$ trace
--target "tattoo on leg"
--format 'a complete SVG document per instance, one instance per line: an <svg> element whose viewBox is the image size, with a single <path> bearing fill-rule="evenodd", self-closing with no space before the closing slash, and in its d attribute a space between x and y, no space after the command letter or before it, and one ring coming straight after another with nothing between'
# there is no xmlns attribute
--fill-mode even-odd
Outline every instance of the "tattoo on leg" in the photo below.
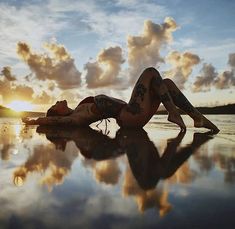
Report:
<svg viewBox="0 0 235 229"><path fill-rule="evenodd" d="M163 80L161 79L163 78L156 76L158 77L154 76L152 79L152 82L150 82L154 85L152 86L157 86L158 88L161 84Z"/></svg>
<svg viewBox="0 0 235 229"><path fill-rule="evenodd" d="M138 83L135 88L134 91L135 89L134 98L136 98L140 97L142 101L144 100L144 96L147 91L146 87L141 83Z"/></svg>
<svg viewBox="0 0 235 229"><path fill-rule="evenodd" d="M171 101L170 97L168 93L163 93L165 94L160 95L160 98L162 102L167 102Z"/></svg>
<svg viewBox="0 0 235 229"><path fill-rule="evenodd" d="M139 114L141 113L142 109L140 106L140 104L135 101L132 102L127 106L126 111L127 111L134 115Z"/></svg>
<svg viewBox="0 0 235 229"><path fill-rule="evenodd" d="M181 109L187 113L191 113L195 112L195 108L193 106L184 95L182 92L176 93L178 92L172 91L170 91L170 92L172 96L172 98L176 106L177 106Z"/></svg>
<svg viewBox="0 0 235 229"><path fill-rule="evenodd" d="M141 113L142 109L140 106L141 100L142 102L144 101L144 97L147 91L147 89L144 85L143 83L139 83L137 82L136 86L135 86L133 94L131 100L128 105L126 109L127 112L129 112L134 115L139 114Z"/></svg>

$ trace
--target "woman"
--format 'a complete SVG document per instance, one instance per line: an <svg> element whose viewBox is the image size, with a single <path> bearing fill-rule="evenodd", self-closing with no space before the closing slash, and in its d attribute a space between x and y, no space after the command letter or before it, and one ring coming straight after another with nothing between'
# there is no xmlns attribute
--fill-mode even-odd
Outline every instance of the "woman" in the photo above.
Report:
<svg viewBox="0 0 235 229"><path fill-rule="evenodd" d="M67 102L66 100L58 102L49 109L46 117L35 120L22 119L26 124L47 125L68 125L87 126L92 123L105 118L115 118L120 127L141 128L147 123L156 112L161 102L168 112L168 121L175 123L180 127L183 132L187 129L176 107L180 108L194 120L194 127L204 127L210 129L214 133L218 133L219 129L196 109L187 99L177 87L171 79L163 79L158 71L154 67L149 68L145 69L139 78L133 90L129 103L123 101L118 99L103 95L99 95L94 97L88 97L81 101L77 107L73 110L67 106Z"/></svg>

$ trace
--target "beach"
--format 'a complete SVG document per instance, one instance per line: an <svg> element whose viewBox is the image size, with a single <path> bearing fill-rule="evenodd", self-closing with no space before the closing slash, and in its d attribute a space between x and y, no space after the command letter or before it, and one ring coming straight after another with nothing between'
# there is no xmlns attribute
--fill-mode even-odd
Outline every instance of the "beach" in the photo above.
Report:
<svg viewBox="0 0 235 229"><path fill-rule="evenodd" d="M160 115L153 117L143 130L131 130L119 129L114 120L107 121L107 127L104 121L97 127L94 123L90 128L61 128L49 127L26 126L18 118L0 118L0 150L1 154L0 167L1 178L0 183L0 228L6 228L174 228L235 228L235 219L233 215L235 208L235 115L205 115L222 130L216 135L212 135L205 129L195 129L189 117L182 115L187 127L186 133L179 133L179 128L174 124L167 122L167 116Z"/></svg>

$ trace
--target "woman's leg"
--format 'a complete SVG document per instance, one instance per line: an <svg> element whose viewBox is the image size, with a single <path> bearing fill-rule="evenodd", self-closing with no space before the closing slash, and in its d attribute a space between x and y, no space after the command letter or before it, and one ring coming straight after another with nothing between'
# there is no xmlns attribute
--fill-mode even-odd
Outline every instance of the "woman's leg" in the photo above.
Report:
<svg viewBox="0 0 235 229"><path fill-rule="evenodd" d="M161 102L163 103L169 113L168 120L177 124L183 129L186 129L182 119L175 106L166 86L163 81L158 71L154 68L146 68L143 72L139 78L133 90L130 101L125 108L123 108L118 118L121 122L122 126L129 127L143 127L150 119L156 112Z"/></svg>
<svg viewBox="0 0 235 229"><path fill-rule="evenodd" d="M166 86L167 87L172 99L173 99L174 104L182 110L191 117L194 121L194 126L197 127L204 127L213 130L214 132L218 132L219 130L217 127L204 116L193 106L179 89L171 79L164 79L163 81Z"/></svg>

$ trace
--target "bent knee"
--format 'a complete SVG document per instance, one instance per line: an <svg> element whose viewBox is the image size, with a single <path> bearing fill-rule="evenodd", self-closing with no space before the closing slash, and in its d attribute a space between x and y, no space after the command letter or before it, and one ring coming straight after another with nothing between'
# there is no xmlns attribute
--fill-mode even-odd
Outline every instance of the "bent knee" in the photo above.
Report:
<svg viewBox="0 0 235 229"><path fill-rule="evenodd" d="M163 82L169 87L171 87L175 86L175 84L171 79L167 78L165 78L164 80L163 78Z"/></svg>
<svg viewBox="0 0 235 229"><path fill-rule="evenodd" d="M160 74L158 70L156 68L152 67L150 67L146 68L143 72L143 74L147 74L151 75L155 74L154 75L160 76Z"/></svg>

